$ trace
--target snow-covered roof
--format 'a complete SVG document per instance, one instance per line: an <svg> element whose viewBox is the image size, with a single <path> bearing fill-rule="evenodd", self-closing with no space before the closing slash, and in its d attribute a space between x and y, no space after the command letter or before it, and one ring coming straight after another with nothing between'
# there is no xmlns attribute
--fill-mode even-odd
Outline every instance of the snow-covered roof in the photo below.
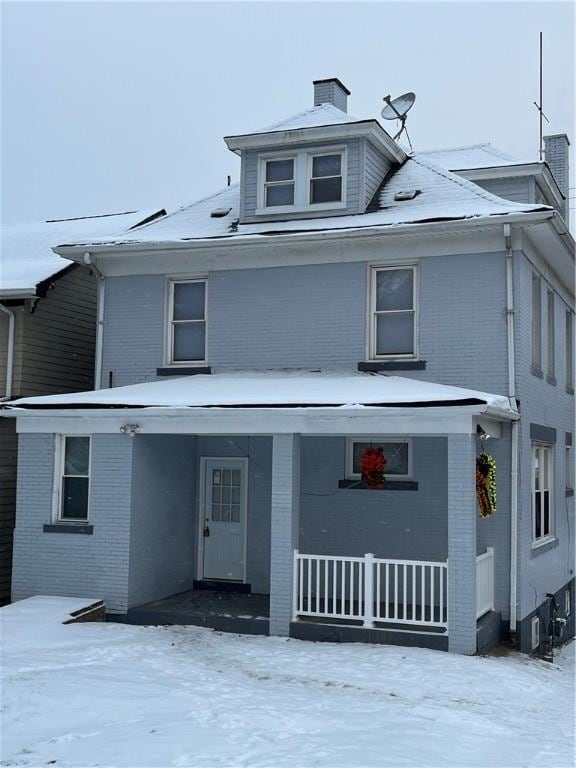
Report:
<svg viewBox="0 0 576 768"><path fill-rule="evenodd" d="M253 372L187 376L89 392L23 398L13 402L13 408L86 408L90 407L111 408L187 408L228 407L295 408L338 407L343 408L366 407L402 407L483 405L510 415L514 413L507 397L451 386L399 377L365 373L346 374L297 371L299 372Z"/></svg>
<svg viewBox="0 0 576 768"><path fill-rule="evenodd" d="M515 165L524 162L514 158L498 149L490 143L483 143L474 145L425 151L417 154L433 163L447 170L453 171Z"/></svg>
<svg viewBox="0 0 576 768"><path fill-rule="evenodd" d="M351 230L361 228L383 228L441 220L452 220L524 213L546 209L546 206L516 203L493 195L472 182L431 163L426 157L417 155L408 159L386 182L369 212L361 214L238 224L240 186L234 185L190 205L185 206L163 218L114 238L105 237L85 239L79 242L63 241L63 245L79 244L86 245L117 245L133 243L175 243L219 238L244 239L273 234L284 234L332 230ZM397 201L394 196L399 192L417 189L420 193L412 200ZM209 213L218 208L231 209L225 217L213 218Z"/></svg>
<svg viewBox="0 0 576 768"><path fill-rule="evenodd" d="M70 262L55 254L50 248L62 242L84 238L88 239L122 232L154 215L156 211L136 211L130 212L43 222L21 223L3 226L1 230L0 273L0 295L33 294L38 284L62 271L70 266Z"/></svg>
<svg viewBox="0 0 576 768"><path fill-rule="evenodd" d="M264 133L280 131L297 130L306 128L360 122L364 122L357 118L352 116L329 103L325 103L320 105L315 106L267 127L253 131L252 133Z"/></svg>

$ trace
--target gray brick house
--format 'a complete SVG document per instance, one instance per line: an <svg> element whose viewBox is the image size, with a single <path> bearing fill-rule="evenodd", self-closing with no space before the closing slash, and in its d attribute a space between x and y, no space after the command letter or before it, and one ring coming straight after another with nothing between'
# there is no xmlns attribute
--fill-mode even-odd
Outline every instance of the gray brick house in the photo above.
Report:
<svg viewBox="0 0 576 768"><path fill-rule="evenodd" d="M574 630L574 519L572 433L574 418L574 242L567 228L567 137L547 137L546 162L519 163L489 145L408 154L375 119L359 120L347 113L348 90L337 79L314 82L314 107L268 128L224 138L229 149L240 157L240 183L131 231L59 244L55 251L74 262L94 265L100 274L96 391L20 399L5 408L5 415L17 418L20 443L13 599L41 593L104 598L109 616L128 621L189 623L304 638L404 643L473 654L507 637L525 651L537 650L547 636L551 594L556 598L566 637ZM476 491L477 458L486 451L495 463L496 503L481 516ZM367 473L368 457L378 456L376 477Z"/></svg>

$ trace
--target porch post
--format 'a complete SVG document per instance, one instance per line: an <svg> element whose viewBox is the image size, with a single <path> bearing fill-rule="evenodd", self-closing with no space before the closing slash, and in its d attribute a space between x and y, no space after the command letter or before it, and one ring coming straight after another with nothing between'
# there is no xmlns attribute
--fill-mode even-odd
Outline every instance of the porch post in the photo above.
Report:
<svg viewBox="0 0 576 768"><path fill-rule="evenodd" d="M300 436L296 434L274 434L273 438L272 459L271 545L270 596L270 635L289 635L289 627L293 612L292 602L294 557L292 552L298 547L299 525L300 461Z"/></svg>
<svg viewBox="0 0 576 768"><path fill-rule="evenodd" d="M448 617L449 651L469 655L475 654L477 649L476 626L476 503L475 490L475 439L473 435L458 435L448 435Z"/></svg>

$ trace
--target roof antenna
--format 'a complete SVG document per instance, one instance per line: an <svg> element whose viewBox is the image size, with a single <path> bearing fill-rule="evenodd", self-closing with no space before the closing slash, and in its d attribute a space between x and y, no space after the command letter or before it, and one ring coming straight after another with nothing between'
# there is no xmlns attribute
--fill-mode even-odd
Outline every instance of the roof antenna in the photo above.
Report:
<svg viewBox="0 0 576 768"><path fill-rule="evenodd" d="M549 120L543 111L543 34L541 31L539 34L539 104L535 100L533 103L539 113L539 158L542 163L544 153L543 140L543 117L549 124Z"/></svg>
<svg viewBox="0 0 576 768"><path fill-rule="evenodd" d="M409 92L392 100L389 95L383 98L386 104L381 113L382 117L387 120L399 120L401 124L400 129L392 139L396 141L404 131L412 152L413 149L408 132L406 128L406 124L407 114L414 104L416 98L414 93Z"/></svg>

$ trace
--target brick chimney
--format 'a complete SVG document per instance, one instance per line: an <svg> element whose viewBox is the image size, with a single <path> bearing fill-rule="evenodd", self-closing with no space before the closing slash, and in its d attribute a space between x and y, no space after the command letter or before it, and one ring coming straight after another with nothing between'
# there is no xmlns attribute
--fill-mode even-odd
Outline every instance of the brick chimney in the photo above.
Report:
<svg viewBox="0 0 576 768"><path fill-rule="evenodd" d="M559 187L565 198L560 210L563 217L567 224L569 216L569 149L570 143L567 134L557 134L544 137L545 159Z"/></svg>
<svg viewBox="0 0 576 768"><path fill-rule="evenodd" d="M331 104L342 111L347 113L347 98L351 93L338 78L321 79L313 81L314 91L314 106L318 106L326 103Z"/></svg>

